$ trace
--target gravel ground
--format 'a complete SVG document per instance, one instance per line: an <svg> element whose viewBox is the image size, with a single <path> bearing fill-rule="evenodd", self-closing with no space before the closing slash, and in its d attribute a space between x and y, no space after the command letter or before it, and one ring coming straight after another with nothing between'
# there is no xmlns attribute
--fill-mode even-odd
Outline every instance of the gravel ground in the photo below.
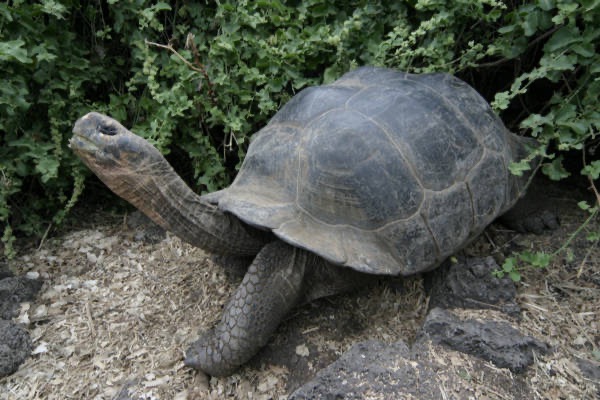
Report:
<svg viewBox="0 0 600 400"><path fill-rule="evenodd" d="M251 399L285 399L288 393L312 377L316 372L336 359L354 343L372 338L390 343L401 339L412 341L427 312L428 302L421 277L406 279L389 279L356 292L320 300L298 308L283 323L266 348L231 377L215 379L188 369L183 365L184 352L200 331L211 327L218 319L223 306L239 281L211 262L209 256L171 236L155 244L136 241L136 231L126 225L126 216L80 210L79 222L56 236L45 240L39 247L23 247L9 266L16 272L40 276L45 282L36 301L22 304L18 321L30 331L34 352L15 374L0 380L0 399L215 399L228 398ZM599 315L600 311L600 253L597 242L590 245L583 229L554 260L548 270L524 270L517 296L522 312L522 319L513 321L524 334L533 336L551 345L555 351L538 359L522 378L538 399L590 399L599 397L598 366L600 359ZM542 235L521 235L494 224L478 241L463 251L467 255L491 255L499 261L516 250L532 249L550 252L560 249L585 219L585 213L577 209L572 193L564 187L552 194L562 222L561 229ZM477 372L465 358L457 355L447 372L475 376ZM481 392L482 398L506 398L490 382L489 390ZM600 223L597 219L588 226L597 230Z"/></svg>

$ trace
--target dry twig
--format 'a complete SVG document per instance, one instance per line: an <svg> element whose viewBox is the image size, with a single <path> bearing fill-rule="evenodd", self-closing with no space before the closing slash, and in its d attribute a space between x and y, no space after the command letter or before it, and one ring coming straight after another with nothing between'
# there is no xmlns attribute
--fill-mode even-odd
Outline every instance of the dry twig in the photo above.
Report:
<svg viewBox="0 0 600 400"><path fill-rule="evenodd" d="M192 52L194 56L194 62L193 64L183 57L170 43L166 45L145 40L145 44L149 46L153 46L168 50L178 57L184 64L194 71L199 72L203 77L207 85L207 92L213 104L216 104L216 99L212 82L211 82L205 67L200 61L199 53L193 39L193 34L189 33L186 42L186 48L189 48Z"/></svg>

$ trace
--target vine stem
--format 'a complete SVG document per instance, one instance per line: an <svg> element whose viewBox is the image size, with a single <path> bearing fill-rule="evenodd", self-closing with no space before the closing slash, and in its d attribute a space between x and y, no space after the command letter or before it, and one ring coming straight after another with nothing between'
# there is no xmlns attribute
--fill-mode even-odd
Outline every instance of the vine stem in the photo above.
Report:
<svg viewBox="0 0 600 400"><path fill-rule="evenodd" d="M596 204L599 208L600 206L600 194L594 183L594 180L590 173L585 175L590 183L590 187L593 192L594 192L596 199ZM582 148L582 157L583 165L586 166L587 164L585 150L586 152L585 145Z"/></svg>
<svg viewBox="0 0 600 400"><path fill-rule="evenodd" d="M569 245L582 230L592 221L597 214L598 210L591 212L587 219L575 230L563 244L560 248L553 252L551 255L553 257L559 254L566 249Z"/></svg>

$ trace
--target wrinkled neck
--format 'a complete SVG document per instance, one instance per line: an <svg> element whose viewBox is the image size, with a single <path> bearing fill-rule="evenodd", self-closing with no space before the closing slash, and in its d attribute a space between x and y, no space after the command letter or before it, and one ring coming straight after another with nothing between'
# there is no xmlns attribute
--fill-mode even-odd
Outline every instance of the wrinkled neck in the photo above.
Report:
<svg viewBox="0 0 600 400"><path fill-rule="evenodd" d="M135 181L129 181L129 187L116 192L129 193L121 196L134 205L160 226L194 246L202 248L210 252L246 256L256 254L270 239L270 234L243 224L237 217L223 212L214 205L207 202L189 188L185 182L179 177L165 159L161 165L154 165L146 169L141 168L136 175Z"/></svg>

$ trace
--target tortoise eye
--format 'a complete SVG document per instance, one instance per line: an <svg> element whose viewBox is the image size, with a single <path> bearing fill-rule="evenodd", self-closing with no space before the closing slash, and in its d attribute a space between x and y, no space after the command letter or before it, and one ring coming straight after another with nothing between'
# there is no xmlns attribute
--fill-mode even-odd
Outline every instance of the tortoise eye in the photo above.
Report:
<svg viewBox="0 0 600 400"><path fill-rule="evenodd" d="M117 128L109 125L100 124L97 129L98 129L99 132L105 135L112 136L116 135L117 133Z"/></svg>

